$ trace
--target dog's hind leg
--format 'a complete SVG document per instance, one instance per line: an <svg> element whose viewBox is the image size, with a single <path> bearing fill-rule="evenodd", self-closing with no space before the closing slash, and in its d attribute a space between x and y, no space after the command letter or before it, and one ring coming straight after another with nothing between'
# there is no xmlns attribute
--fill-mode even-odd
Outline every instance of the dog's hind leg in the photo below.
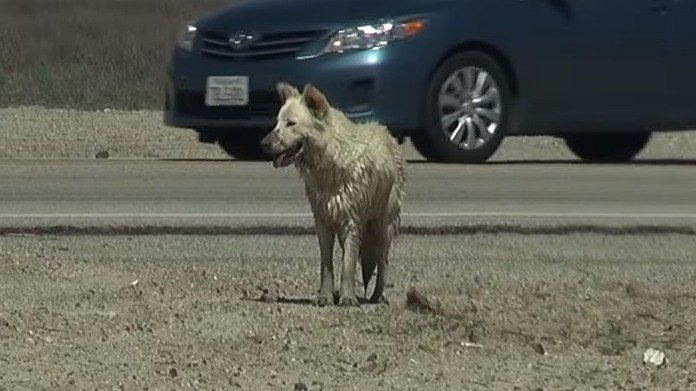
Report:
<svg viewBox="0 0 696 391"><path fill-rule="evenodd" d="M374 248L377 270L377 279L373 293L370 298L370 302L376 303L380 301L384 303L388 302L384 292L386 285L390 249L396 236L397 236L400 223L400 196L399 192L392 189L389 199L388 208L388 212L381 221L374 225L374 229L371 235L374 239Z"/></svg>
<svg viewBox="0 0 696 391"><path fill-rule="evenodd" d="M341 306L358 306L359 304L355 292L355 279L356 265L358 261L361 242L361 231L357 224L346 227L344 232L341 233L339 238L342 242L343 254L343 267L341 277L341 283L339 295L339 300L338 304Z"/></svg>
<svg viewBox="0 0 696 391"><path fill-rule="evenodd" d="M333 260L333 253L335 241L335 236L334 232L327 224L317 221L317 232L320 249L321 264L320 269L320 288L316 300L316 304L320 306L326 306L334 303L334 283Z"/></svg>
<svg viewBox="0 0 696 391"><path fill-rule="evenodd" d="M370 302L375 303L379 302L388 303L388 301L384 293L387 277L389 252L394 235L394 227L391 225L384 225L375 233L375 237L379 239L375 241L375 248L377 271L377 276L374 291L370 298Z"/></svg>

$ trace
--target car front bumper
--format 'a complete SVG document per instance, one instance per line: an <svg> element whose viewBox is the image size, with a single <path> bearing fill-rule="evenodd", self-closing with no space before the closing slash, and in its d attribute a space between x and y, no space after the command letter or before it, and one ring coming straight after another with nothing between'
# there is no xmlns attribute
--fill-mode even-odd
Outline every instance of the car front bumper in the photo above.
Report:
<svg viewBox="0 0 696 391"><path fill-rule="evenodd" d="M275 88L277 82L282 81L295 85L301 90L305 83L311 83L325 94L333 106L342 110L350 118L356 121L376 121L386 125L395 133L404 133L419 127L421 122L422 103L428 79L428 67L417 54L418 50L405 42L398 42L380 50L358 51L323 55L306 59L286 58L246 61L237 61L205 55L195 49L191 52L174 51L168 69L164 123L171 126L198 129L223 128L227 130L274 127L280 103ZM250 102L246 107L205 107L205 85L208 76L249 76Z"/></svg>

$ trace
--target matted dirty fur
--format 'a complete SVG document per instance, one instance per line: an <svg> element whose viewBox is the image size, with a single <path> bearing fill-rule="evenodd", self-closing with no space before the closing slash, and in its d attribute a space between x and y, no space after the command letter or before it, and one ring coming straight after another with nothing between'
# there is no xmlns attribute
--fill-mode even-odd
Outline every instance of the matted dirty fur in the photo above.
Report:
<svg viewBox="0 0 696 391"><path fill-rule="evenodd" d="M386 301L384 294L386 282L389 250L398 231L406 177L405 170L406 164L399 144L386 127L376 123L354 123L339 110L331 107L325 96L312 85L306 85L302 93L290 84L280 83L276 86L284 104L277 115L277 125L262 141L262 148L274 157L273 163L276 168L295 164L304 181L306 193L314 216L320 248L321 264L320 288L316 301L318 305L328 305L336 302L340 305L358 305L355 289L355 276L357 260L361 263L365 293L367 297L368 285L376 268L377 276L374 290L370 302ZM343 251L340 290L334 295L333 251L336 237Z"/></svg>

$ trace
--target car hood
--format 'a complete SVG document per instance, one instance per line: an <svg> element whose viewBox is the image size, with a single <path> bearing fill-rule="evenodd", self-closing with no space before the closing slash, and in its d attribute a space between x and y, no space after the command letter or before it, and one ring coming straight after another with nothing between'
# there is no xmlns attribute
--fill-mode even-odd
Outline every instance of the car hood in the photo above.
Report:
<svg viewBox="0 0 696 391"><path fill-rule="evenodd" d="M331 30L362 23L367 23L383 18L400 17L431 12L439 7L457 0L242 0L233 5L199 19L197 23L199 28L222 34L230 34L243 30L252 30L264 32L273 32L295 30L320 29Z"/></svg>

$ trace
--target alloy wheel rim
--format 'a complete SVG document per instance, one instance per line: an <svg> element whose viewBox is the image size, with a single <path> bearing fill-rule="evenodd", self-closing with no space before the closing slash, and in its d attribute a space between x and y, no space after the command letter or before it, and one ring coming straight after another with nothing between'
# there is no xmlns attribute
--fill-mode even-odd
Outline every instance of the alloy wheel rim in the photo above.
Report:
<svg viewBox="0 0 696 391"><path fill-rule="evenodd" d="M490 73L483 69L473 66L468 66L459 69L452 73L441 86L438 97L438 108L441 128L449 141L462 149L469 150L476 150L487 144L499 129L502 116L502 101L500 91L497 83Z"/></svg>

